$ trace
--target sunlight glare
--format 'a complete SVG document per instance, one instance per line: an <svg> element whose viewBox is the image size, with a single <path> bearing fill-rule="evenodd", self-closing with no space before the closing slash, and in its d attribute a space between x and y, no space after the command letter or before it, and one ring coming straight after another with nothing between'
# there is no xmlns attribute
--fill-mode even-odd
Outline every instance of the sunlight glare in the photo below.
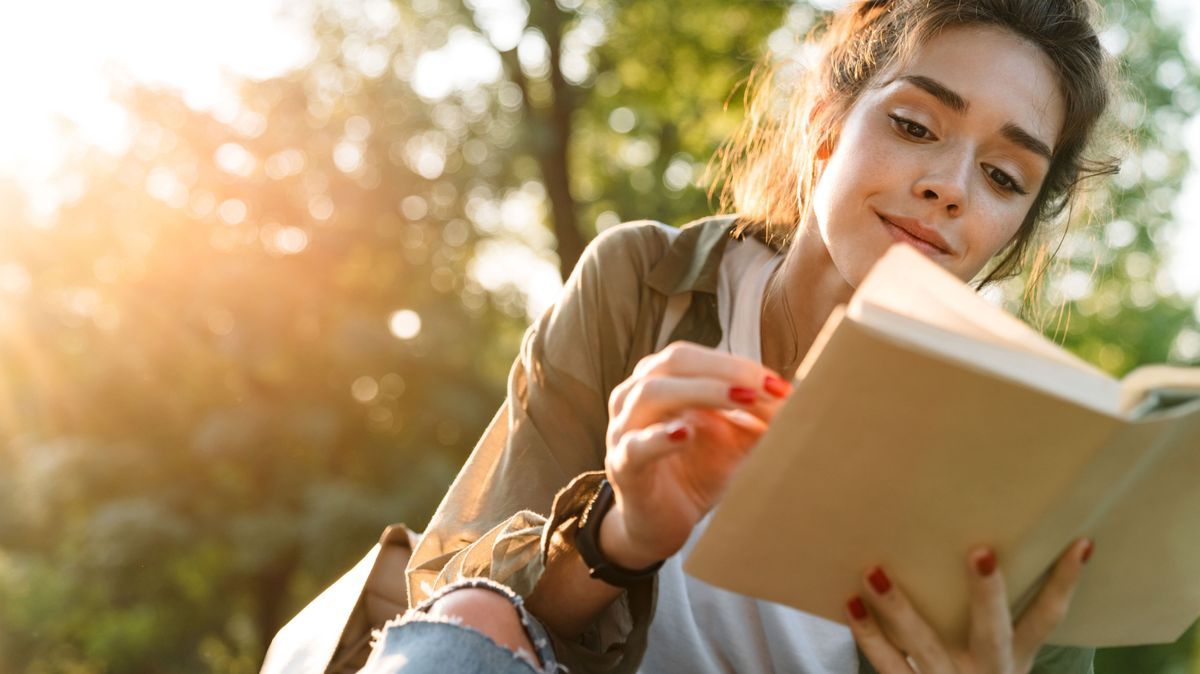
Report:
<svg viewBox="0 0 1200 674"><path fill-rule="evenodd" d="M421 331L421 318L415 311L408 309L403 309L392 313L389 320L389 330L396 337L402 340L408 340L414 338Z"/></svg>
<svg viewBox="0 0 1200 674"><path fill-rule="evenodd" d="M420 56L413 73L411 85L414 91L424 99L432 101L443 99L455 90L468 89L494 82L501 76L500 56L487 40L479 34L456 26L450 33L446 45L439 49L426 52Z"/></svg>
<svg viewBox="0 0 1200 674"><path fill-rule="evenodd" d="M84 145L94 145L113 155L127 147L133 132L129 117L114 99L114 92L134 82L177 89L192 108L211 109L233 97L233 78L263 78L281 74L311 58L315 45L308 28L310 22L282 0L270 0L246 3L235 0L214 0L204 3L165 3L152 0L113 0L101 3L78 0L43 0L39 2L0 3L0 84L10 104L0 107L0 176L13 176L29 194L35 214L45 218L66 195L53 182L62 165Z"/></svg>

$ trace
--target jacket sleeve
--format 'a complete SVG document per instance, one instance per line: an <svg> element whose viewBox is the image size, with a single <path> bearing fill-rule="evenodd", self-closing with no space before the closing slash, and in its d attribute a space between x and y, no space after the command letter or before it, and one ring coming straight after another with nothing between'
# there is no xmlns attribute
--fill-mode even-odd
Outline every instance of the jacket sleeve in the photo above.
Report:
<svg viewBox="0 0 1200 674"><path fill-rule="evenodd" d="M588 246L555 304L526 333L510 374L506 399L442 501L408 564L409 605L415 605L440 587L464 577L486 577L505 584L524 597L529 595L538 581L556 539L550 534L573 524L603 475L608 394L637 363L636 333L647 330L643 304L648 296L641 279L665 247L664 234L651 224L629 224L608 230ZM556 654L575 671L631 671L640 655L653 600L653 587L628 592L576 643L555 639ZM626 657L631 639L637 656Z"/></svg>
<svg viewBox="0 0 1200 674"><path fill-rule="evenodd" d="M1042 647L1037 656L1030 674L1092 674L1095 649L1078 647L1049 645Z"/></svg>

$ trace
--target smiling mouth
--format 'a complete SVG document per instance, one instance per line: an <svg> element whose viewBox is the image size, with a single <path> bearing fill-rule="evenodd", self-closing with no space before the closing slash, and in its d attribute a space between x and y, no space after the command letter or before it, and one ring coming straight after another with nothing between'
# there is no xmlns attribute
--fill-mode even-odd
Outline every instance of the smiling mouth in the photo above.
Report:
<svg viewBox="0 0 1200 674"><path fill-rule="evenodd" d="M950 255L949 251L925 239L919 237L906 230L885 217L881 214L875 213L893 239L907 243L928 256L937 254L944 255Z"/></svg>

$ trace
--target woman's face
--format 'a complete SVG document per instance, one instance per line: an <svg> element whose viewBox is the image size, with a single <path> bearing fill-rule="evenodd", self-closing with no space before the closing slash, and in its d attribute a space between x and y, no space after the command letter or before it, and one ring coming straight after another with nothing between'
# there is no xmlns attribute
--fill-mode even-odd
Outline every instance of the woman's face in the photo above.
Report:
<svg viewBox="0 0 1200 674"><path fill-rule="evenodd" d="M1043 181L1064 117L1064 104L1051 63L1040 49L1007 31L987 26L949 29L925 43L908 63L881 74L851 107L835 146L824 165L813 198L814 217L835 266L849 285L857 286L874 262L896 241L906 241L964 281L972 279L1016 234Z"/></svg>

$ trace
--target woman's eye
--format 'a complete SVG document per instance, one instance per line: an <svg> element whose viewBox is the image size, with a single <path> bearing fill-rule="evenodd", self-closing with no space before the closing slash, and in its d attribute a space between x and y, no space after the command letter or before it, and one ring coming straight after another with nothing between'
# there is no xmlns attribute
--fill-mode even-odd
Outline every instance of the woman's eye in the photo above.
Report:
<svg viewBox="0 0 1200 674"><path fill-rule="evenodd" d="M934 134L926 127L912 120L893 114L889 115L893 122L902 132L911 137L922 140L932 139Z"/></svg>
<svg viewBox="0 0 1200 674"><path fill-rule="evenodd" d="M1012 176L1000 169L995 167L988 167L988 174L995 183L1003 189L1021 195L1026 194L1026 191Z"/></svg>

